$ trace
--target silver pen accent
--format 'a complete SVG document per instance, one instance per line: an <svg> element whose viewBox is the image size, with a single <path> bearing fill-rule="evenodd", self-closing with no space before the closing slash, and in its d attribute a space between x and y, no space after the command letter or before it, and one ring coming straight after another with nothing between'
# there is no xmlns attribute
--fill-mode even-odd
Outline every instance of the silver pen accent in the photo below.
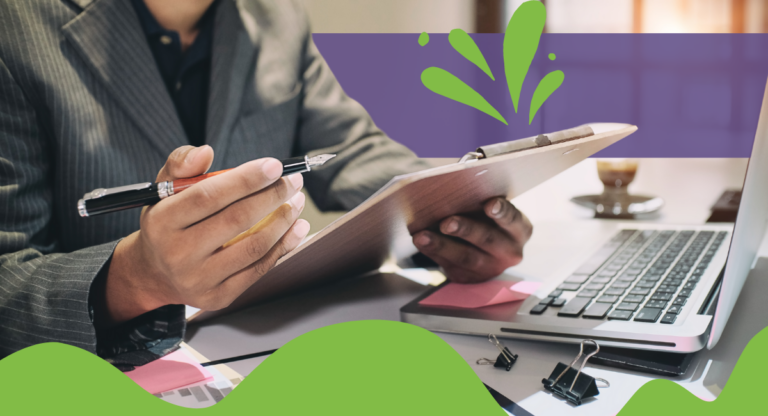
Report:
<svg viewBox="0 0 768 416"><path fill-rule="evenodd" d="M336 154L322 154L315 156L311 157L307 157L306 162L307 160L307 166L310 170L313 167L320 166L324 164L328 161L336 156Z"/></svg>

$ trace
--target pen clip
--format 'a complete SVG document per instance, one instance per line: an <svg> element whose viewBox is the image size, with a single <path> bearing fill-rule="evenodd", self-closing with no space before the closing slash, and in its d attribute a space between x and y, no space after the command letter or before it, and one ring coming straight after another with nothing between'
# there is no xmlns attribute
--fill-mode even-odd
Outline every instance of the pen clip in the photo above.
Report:
<svg viewBox="0 0 768 416"><path fill-rule="evenodd" d="M92 191L84 195L83 200L89 200L101 198L108 195L111 195L129 191L141 190L150 188L152 185L151 181L150 182L142 183L111 188L99 188Z"/></svg>

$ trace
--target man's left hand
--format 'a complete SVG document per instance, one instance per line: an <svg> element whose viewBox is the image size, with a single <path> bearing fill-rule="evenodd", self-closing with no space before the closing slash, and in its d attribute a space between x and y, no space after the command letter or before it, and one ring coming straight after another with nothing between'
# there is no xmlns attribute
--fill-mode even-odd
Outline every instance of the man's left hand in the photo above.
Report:
<svg viewBox="0 0 768 416"><path fill-rule="evenodd" d="M532 234L533 226L526 216L506 199L500 197L489 200L484 204L482 216L478 219L468 216L454 215L442 220L439 225L439 233L427 230L419 231L413 235L413 242L421 252L439 264L443 269L448 279L458 283L479 283L499 275L506 269L520 263L523 257L523 247Z"/></svg>

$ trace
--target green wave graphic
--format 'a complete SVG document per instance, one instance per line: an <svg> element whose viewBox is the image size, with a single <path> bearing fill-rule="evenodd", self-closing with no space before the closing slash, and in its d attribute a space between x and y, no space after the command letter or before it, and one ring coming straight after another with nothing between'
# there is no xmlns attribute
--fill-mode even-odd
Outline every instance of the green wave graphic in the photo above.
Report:
<svg viewBox="0 0 768 416"><path fill-rule="evenodd" d="M750 341L741 355L731 375L719 396L716 400L709 402L699 399L681 386L669 380L654 380L647 383L636 392L617 416L638 416L642 415L667 416L692 415L701 416L745 415L768 414L762 398L766 384L765 377L768 372L768 359L765 354L768 349L768 327L759 333Z"/></svg>
<svg viewBox="0 0 768 416"><path fill-rule="evenodd" d="M245 414L268 415L428 415L505 415L504 411L498 406L469 365L447 344L429 331L407 324L388 321L359 321L328 326L305 334L291 341L266 360L220 403L205 409L188 409L169 404L149 394L105 361L81 349L58 343L40 344L17 352L0 361L0 393L2 414L97 415L236 415Z"/></svg>

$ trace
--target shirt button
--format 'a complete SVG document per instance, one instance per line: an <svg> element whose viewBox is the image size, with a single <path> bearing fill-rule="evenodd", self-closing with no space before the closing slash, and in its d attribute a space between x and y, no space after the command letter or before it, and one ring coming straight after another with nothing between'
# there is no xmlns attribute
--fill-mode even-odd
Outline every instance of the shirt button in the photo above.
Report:
<svg viewBox="0 0 768 416"><path fill-rule="evenodd" d="M160 37L160 42L165 45L168 45L172 43L172 40L170 36L164 35Z"/></svg>
<svg viewBox="0 0 768 416"><path fill-rule="evenodd" d="M179 91L181 89L182 85L182 83L181 82L177 82L175 86L176 91Z"/></svg>

